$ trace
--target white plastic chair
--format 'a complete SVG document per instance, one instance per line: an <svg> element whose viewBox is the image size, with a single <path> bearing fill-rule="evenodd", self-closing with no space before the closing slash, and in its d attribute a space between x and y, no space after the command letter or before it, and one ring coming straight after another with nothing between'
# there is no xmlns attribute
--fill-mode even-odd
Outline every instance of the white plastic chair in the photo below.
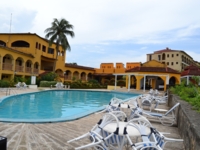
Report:
<svg viewBox="0 0 200 150"><path fill-rule="evenodd" d="M169 133L163 133L158 131L154 128L151 128L151 132L154 133L157 143L157 145L159 145L163 150L165 146L168 142L183 142L183 139L178 139L170 138L163 135L166 134L171 134ZM150 134L149 138L152 138Z"/></svg>
<svg viewBox="0 0 200 150"><path fill-rule="evenodd" d="M75 148L77 150L82 149L86 149L92 147L95 149L100 149L107 150L111 149L108 147L112 147L114 149L121 149L124 141L124 137L122 136L117 136L117 134L119 127L119 122L118 124L119 119L118 118L126 120L126 116L125 113L119 111L115 111L115 112L106 113L100 121L87 133L83 135L68 141L68 143L70 143L79 140L83 138L88 137L91 139L91 143ZM116 131L112 133L109 133L103 130L103 128L108 124L113 122L116 122L117 124Z"/></svg>
<svg viewBox="0 0 200 150"><path fill-rule="evenodd" d="M172 126L176 121L175 110L180 104L181 103L178 103L176 104L164 114L155 112L148 112L143 110L142 113L142 114L147 116L148 117L152 118L157 119L164 125L168 126Z"/></svg>
<svg viewBox="0 0 200 150"><path fill-rule="evenodd" d="M64 88L65 84L64 86L62 82L57 82L56 85L54 85L57 89L61 89Z"/></svg>
<svg viewBox="0 0 200 150"><path fill-rule="evenodd" d="M151 124L147 119L143 117L138 117L140 118L135 118L129 121L126 125L124 131L128 140L128 142L133 150L147 150L151 149L151 148L155 150L162 150L160 146L158 144L157 146L157 141L155 136L154 133L151 132L151 128L153 128ZM142 142L138 142L134 143L132 142L132 138L126 130L128 126L132 126L136 128L139 132L140 133ZM149 138L151 135L151 139Z"/></svg>
<svg viewBox="0 0 200 150"><path fill-rule="evenodd" d="M152 104L154 100L154 96L150 95L149 96L143 97L141 99L141 107L144 108L148 107L151 112L151 110Z"/></svg>
<svg viewBox="0 0 200 150"><path fill-rule="evenodd" d="M21 88L21 84L23 83L19 82L15 85L17 89L20 89Z"/></svg>
<svg viewBox="0 0 200 150"><path fill-rule="evenodd" d="M21 87L25 89L28 88L28 84L27 86L25 82L22 82L21 85Z"/></svg>
<svg viewBox="0 0 200 150"><path fill-rule="evenodd" d="M115 104L119 104L124 102L124 101L118 98L114 97L110 100L110 101L108 105L105 106L105 109L99 112L95 113L96 114L97 114L105 112L119 111L120 109L118 107L112 106Z"/></svg>

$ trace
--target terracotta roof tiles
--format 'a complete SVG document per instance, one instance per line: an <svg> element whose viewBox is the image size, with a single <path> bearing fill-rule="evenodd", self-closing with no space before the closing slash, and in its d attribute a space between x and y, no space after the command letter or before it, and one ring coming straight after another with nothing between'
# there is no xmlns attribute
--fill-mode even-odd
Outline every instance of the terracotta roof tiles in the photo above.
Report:
<svg viewBox="0 0 200 150"><path fill-rule="evenodd" d="M198 66L190 65L191 66L187 66L181 74L181 76L193 75L200 76L200 68Z"/></svg>
<svg viewBox="0 0 200 150"><path fill-rule="evenodd" d="M177 74L181 73L177 71L168 67L137 67L130 69L125 72L156 72L171 73L179 73Z"/></svg>

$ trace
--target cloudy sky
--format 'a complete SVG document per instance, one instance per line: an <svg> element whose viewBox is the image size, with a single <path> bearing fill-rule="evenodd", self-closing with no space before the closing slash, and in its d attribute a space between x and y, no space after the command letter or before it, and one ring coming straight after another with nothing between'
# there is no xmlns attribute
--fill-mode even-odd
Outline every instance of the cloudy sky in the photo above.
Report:
<svg viewBox="0 0 200 150"><path fill-rule="evenodd" d="M42 37L45 36L44 30L50 26L54 18L64 18L74 25L75 38L68 37L71 47L71 52L67 52L66 62L70 63L75 62L79 65L99 68L102 62L106 63L113 62L113 63L120 62L126 64L126 62L146 62L146 54L151 53L157 50L165 49L167 47L174 50L182 50L192 56L195 61L200 61L200 14L200 8L199 10L200 0L55 0L8 0L4 1L1 1L0 10L0 32L9 33L10 31L13 33L26 33L28 32L35 33ZM12 14L12 24L11 21L11 12Z"/></svg>

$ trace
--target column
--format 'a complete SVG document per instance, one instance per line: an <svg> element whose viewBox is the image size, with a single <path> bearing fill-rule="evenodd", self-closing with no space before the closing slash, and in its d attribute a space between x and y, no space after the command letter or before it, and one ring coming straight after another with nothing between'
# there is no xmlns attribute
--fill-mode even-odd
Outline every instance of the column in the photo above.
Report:
<svg viewBox="0 0 200 150"><path fill-rule="evenodd" d="M187 85L189 85L189 76L187 76Z"/></svg>
<svg viewBox="0 0 200 150"><path fill-rule="evenodd" d="M144 75L144 79L143 88L143 92L145 92L145 87L146 79L146 75Z"/></svg>
<svg viewBox="0 0 200 150"><path fill-rule="evenodd" d="M130 90L130 75L128 75L128 93Z"/></svg>
<svg viewBox="0 0 200 150"><path fill-rule="evenodd" d="M117 79L117 75L115 75L115 88L114 88L116 91Z"/></svg>

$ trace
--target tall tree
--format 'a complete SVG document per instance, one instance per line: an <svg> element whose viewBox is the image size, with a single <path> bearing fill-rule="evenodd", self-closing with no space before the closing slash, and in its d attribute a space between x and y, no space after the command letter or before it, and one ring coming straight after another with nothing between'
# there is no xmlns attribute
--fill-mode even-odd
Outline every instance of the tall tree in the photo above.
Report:
<svg viewBox="0 0 200 150"><path fill-rule="evenodd" d="M75 35L73 31L73 25L69 24L69 22L63 18L59 20L55 18L51 24L51 27L50 27L45 30L46 36L45 34L45 38L49 40L49 46L53 45L52 44L52 43L56 43L56 61L54 62L53 71L55 71L58 55L59 47L60 45L64 51L68 50L69 51L71 50L67 37L67 35L71 36L73 38Z"/></svg>

